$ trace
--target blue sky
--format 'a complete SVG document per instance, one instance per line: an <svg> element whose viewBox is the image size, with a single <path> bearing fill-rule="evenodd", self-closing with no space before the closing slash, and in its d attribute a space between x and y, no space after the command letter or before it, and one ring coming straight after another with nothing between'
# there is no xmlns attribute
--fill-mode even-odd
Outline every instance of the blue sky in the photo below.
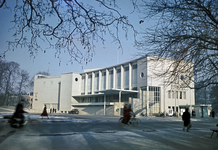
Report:
<svg viewBox="0 0 218 150"><path fill-rule="evenodd" d="M61 75L61 73L76 72L83 72L83 69L90 68L94 68L112 66L121 63L129 61L135 58L135 54L137 51L134 45L132 32L129 32L129 37L127 41L124 37L124 34L120 36L122 42L123 50L116 48L119 46L112 42L112 39L108 36L104 45L100 42L95 45L96 46L95 50L95 54L91 62L87 64L80 64L76 62L71 63L68 55L63 53L61 55L61 62L59 67L59 59L55 58L55 54L54 50L50 49L47 50L46 53L39 51L34 59L30 57L27 48L18 48L13 51L7 52L5 57L7 61L12 61L16 62L20 64L20 68L28 71L31 77L36 73L40 71L44 71L49 72L51 76ZM1 19L0 28L0 53L7 49L7 45L6 41L12 40L13 32L8 30L14 25L10 22L13 20L13 13L9 10L0 9L0 21ZM137 29L144 28L147 23L139 24L140 19L138 14L131 14L133 8L129 2L129 4L125 2L125 7L122 7L122 10L129 19L131 23L133 23Z"/></svg>

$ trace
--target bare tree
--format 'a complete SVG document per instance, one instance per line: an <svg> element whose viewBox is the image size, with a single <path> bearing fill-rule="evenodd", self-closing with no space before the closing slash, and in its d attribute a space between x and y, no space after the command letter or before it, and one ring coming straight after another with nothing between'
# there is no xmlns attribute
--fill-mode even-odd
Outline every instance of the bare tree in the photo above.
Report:
<svg viewBox="0 0 218 150"><path fill-rule="evenodd" d="M13 93L14 88L13 86L16 80L15 80L17 77L19 70L19 64L15 62L9 62L7 63L6 64L5 82L6 84L5 86L5 90L3 102L4 105L8 105L9 103L9 97L10 93Z"/></svg>
<svg viewBox="0 0 218 150"><path fill-rule="evenodd" d="M127 31L131 29L136 34L134 27L129 22L127 17L119 13L115 0L90 0L86 1L78 0L26 0L9 2L9 0L0 0L0 9L7 8L11 8L14 13L14 21L13 19L15 33L14 34L15 41L8 41L8 50L13 50L19 47L27 47L31 56L34 56L40 50L46 52L46 49L55 50L55 56L59 58L60 54L66 52L69 54L72 62L75 61L80 63L84 62L87 63L91 61L94 54L95 42L102 42L103 45L106 37L110 36L118 45L118 47L122 47L119 36L120 30L124 31L127 37ZM47 48L41 46L41 45L45 45L47 44ZM2 56L3 58L6 51ZM14 3L14 6L10 5Z"/></svg>
<svg viewBox="0 0 218 150"><path fill-rule="evenodd" d="M29 73L25 70L21 70L19 74L20 76L20 82L18 82L18 93L20 98L21 93L26 93L25 87L26 89L29 83Z"/></svg>
<svg viewBox="0 0 218 150"><path fill-rule="evenodd" d="M4 90L4 82L6 71L6 64L8 64L4 61L0 59L0 92L1 94Z"/></svg>
<svg viewBox="0 0 218 150"><path fill-rule="evenodd" d="M142 14L142 20L138 23L143 23L145 19L150 19L155 22L154 25L147 29L145 31L142 35L141 42L137 43L138 48L144 53L157 56L171 58L176 60L168 67L164 73L160 74L162 76L168 74L168 81L174 82L184 73L186 73L185 79L195 82L195 87L186 84L191 88L200 88L218 84L217 75L218 77L218 0L159 0L151 1L143 0L139 7ZM193 62L195 66L187 65L189 62ZM191 78L195 73L195 79ZM183 62L187 60L187 64ZM194 67L194 70L191 68Z"/></svg>

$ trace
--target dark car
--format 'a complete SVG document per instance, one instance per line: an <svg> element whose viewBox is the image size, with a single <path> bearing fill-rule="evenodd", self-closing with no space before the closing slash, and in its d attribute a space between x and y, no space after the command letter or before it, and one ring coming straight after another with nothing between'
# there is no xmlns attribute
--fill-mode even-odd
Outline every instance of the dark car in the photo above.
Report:
<svg viewBox="0 0 218 150"><path fill-rule="evenodd" d="M69 114L79 114L79 113L78 109L74 109L70 111L69 110Z"/></svg>

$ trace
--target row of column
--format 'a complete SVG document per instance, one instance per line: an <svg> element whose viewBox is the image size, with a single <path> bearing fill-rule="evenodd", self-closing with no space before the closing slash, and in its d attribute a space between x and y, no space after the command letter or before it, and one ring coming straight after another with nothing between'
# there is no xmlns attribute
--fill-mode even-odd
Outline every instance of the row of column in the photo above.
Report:
<svg viewBox="0 0 218 150"><path fill-rule="evenodd" d="M111 68L109 69L105 69L106 73L106 89L112 89L110 88L109 87L109 71L112 70L113 70L113 84L112 88L117 88L116 85L116 80L118 80L117 73L117 69L121 69L121 76L120 83L121 81L120 85L121 85L120 89L124 89L124 67L128 66L129 68L129 88L131 91L132 85L132 81L131 83L132 75L132 64L130 63L127 65L121 65L120 68L116 67ZM91 94L94 94L95 90L95 73L99 73L99 80L98 91L102 90L102 72L104 72L104 70L98 70L100 71L92 72L91 71L92 77L91 81L92 83L92 87ZM91 73L85 73L85 95L88 94L88 75Z"/></svg>

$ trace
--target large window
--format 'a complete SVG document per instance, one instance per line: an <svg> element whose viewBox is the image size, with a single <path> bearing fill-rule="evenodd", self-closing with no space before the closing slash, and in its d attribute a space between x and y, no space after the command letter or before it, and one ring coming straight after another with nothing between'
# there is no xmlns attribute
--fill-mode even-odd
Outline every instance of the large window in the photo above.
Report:
<svg viewBox="0 0 218 150"><path fill-rule="evenodd" d="M95 92L99 90L99 73L95 73L95 83L94 90Z"/></svg>
<svg viewBox="0 0 218 150"><path fill-rule="evenodd" d="M106 72L104 72L106 71L102 72L102 82L101 80L102 84L102 90L105 90L106 88Z"/></svg>
<svg viewBox="0 0 218 150"><path fill-rule="evenodd" d="M182 99L182 92L180 90L180 99Z"/></svg>
<svg viewBox="0 0 218 150"><path fill-rule="evenodd" d="M81 89L81 94L85 94L85 75L82 76Z"/></svg>
<svg viewBox="0 0 218 150"><path fill-rule="evenodd" d="M116 80L117 78L116 83L116 87L117 89L121 89L121 68L117 68L117 69L116 73L117 71L116 76Z"/></svg>
<svg viewBox="0 0 218 150"><path fill-rule="evenodd" d="M92 74L89 74L88 77L87 86L87 90L88 94L91 94L92 90Z"/></svg>
<svg viewBox="0 0 218 150"><path fill-rule="evenodd" d="M125 66L124 69L124 89L127 90L129 89L129 66Z"/></svg>
<svg viewBox="0 0 218 150"><path fill-rule="evenodd" d="M113 70L109 70L109 74L108 83L109 84L108 87L110 89L114 88L113 87Z"/></svg>
<svg viewBox="0 0 218 150"><path fill-rule="evenodd" d="M183 99L186 99L186 92L183 92Z"/></svg>
<svg viewBox="0 0 218 150"><path fill-rule="evenodd" d="M171 91L169 89L168 94L168 98L171 98Z"/></svg>
<svg viewBox="0 0 218 150"><path fill-rule="evenodd" d="M151 114L154 113L159 113L160 111L160 87L154 87L150 86L149 89L149 111ZM145 100L145 102L146 104L147 98L147 87L143 87L142 90L143 96L143 100ZM144 105L146 106L147 104Z"/></svg>
<svg viewBox="0 0 218 150"><path fill-rule="evenodd" d="M133 89L137 87L137 64L133 64L132 67L132 87Z"/></svg>

